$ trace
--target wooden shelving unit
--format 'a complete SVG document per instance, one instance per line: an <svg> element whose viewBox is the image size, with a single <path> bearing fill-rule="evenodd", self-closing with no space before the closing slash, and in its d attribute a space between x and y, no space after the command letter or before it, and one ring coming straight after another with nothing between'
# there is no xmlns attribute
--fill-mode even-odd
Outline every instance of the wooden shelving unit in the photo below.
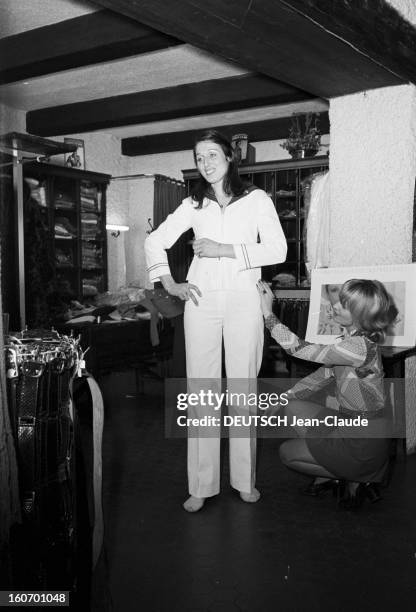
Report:
<svg viewBox="0 0 416 612"><path fill-rule="evenodd" d="M24 164L23 179L31 188L31 198L36 201L41 212L49 246L50 257L54 270L58 288L64 299L71 295L73 299L83 300L107 289L108 278L107 267L106 214L106 191L110 176L105 174L91 172L44 163ZM31 239L29 232L25 232L25 243ZM28 302L26 308L31 309Z"/></svg>

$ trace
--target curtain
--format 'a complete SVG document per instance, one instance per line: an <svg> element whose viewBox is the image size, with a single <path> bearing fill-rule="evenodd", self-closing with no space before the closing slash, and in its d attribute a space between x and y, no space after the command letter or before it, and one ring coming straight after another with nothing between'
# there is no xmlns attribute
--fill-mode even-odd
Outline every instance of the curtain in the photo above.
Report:
<svg viewBox="0 0 416 612"><path fill-rule="evenodd" d="M170 214L177 208L186 196L186 188L183 182L160 175L155 175L154 186L154 207L153 212L154 230L166 219L166 217ZM177 282L184 282L189 268L193 253L192 248L189 242L193 238L192 230L190 230L181 236L168 252L168 259L173 278Z"/></svg>
<svg viewBox="0 0 416 612"><path fill-rule="evenodd" d="M154 209L153 213L154 227L155 229L165 220L167 216L175 210L186 196L186 190L185 185L183 182L160 175L155 175L154 186Z"/></svg>

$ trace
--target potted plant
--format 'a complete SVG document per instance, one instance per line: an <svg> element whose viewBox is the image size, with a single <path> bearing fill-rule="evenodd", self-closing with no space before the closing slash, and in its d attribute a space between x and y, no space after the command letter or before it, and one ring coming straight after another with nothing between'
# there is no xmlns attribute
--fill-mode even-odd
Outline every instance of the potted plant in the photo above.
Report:
<svg viewBox="0 0 416 612"><path fill-rule="evenodd" d="M297 159L315 156L319 150L321 143L321 133L319 129L319 113L307 112L309 113L293 113L292 118L292 123L289 129L289 135L285 142L280 146L288 151L292 158Z"/></svg>

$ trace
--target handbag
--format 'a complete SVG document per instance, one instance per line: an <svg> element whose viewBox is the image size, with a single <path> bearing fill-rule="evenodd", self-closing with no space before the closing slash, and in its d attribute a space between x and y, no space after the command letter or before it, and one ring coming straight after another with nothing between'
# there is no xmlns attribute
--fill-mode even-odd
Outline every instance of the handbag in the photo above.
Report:
<svg viewBox="0 0 416 612"><path fill-rule="evenodd" d="M178 316L184 312L184 306L185 302L178 297L170 295L164 288L156 288L151 290L145 290L145 295L153 304L161 315L169 319Z"/></svg>
<svg viewBox="0 0 416 612"><path fill-rule="evenodd" d="M168 319L181 315L184 311L184 303L180 298L170 295L164 288L156 288L151 290L145 289L145 296L139 303L139 305L146 308L151 314L150 329L151 345L155 346L159 345L158 320L159 314Z"/></svg>

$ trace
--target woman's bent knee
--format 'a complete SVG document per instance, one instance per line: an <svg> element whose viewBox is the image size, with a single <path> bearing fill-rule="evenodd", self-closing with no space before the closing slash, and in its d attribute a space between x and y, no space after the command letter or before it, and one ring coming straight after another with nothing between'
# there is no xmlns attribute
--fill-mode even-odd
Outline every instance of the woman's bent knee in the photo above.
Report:
<svg viewBox="0 0 416 612"><path fill-rule="evenodd" d="M294 439L292 440L288 440L282 443L279 450L280 458L283 464L289 467L293 466L294 463L303 462L310 463L314 463L315 461L310 452L304 439Z"/></svg>
<svg viewBox="0 0 416 612"><path fill-rule="evenodd" d="M294 440L289 440L282 443L279 449L279 453L280 459L284 465L288 466L293 461L294 457L294 453L293 444Z"/></svg>

